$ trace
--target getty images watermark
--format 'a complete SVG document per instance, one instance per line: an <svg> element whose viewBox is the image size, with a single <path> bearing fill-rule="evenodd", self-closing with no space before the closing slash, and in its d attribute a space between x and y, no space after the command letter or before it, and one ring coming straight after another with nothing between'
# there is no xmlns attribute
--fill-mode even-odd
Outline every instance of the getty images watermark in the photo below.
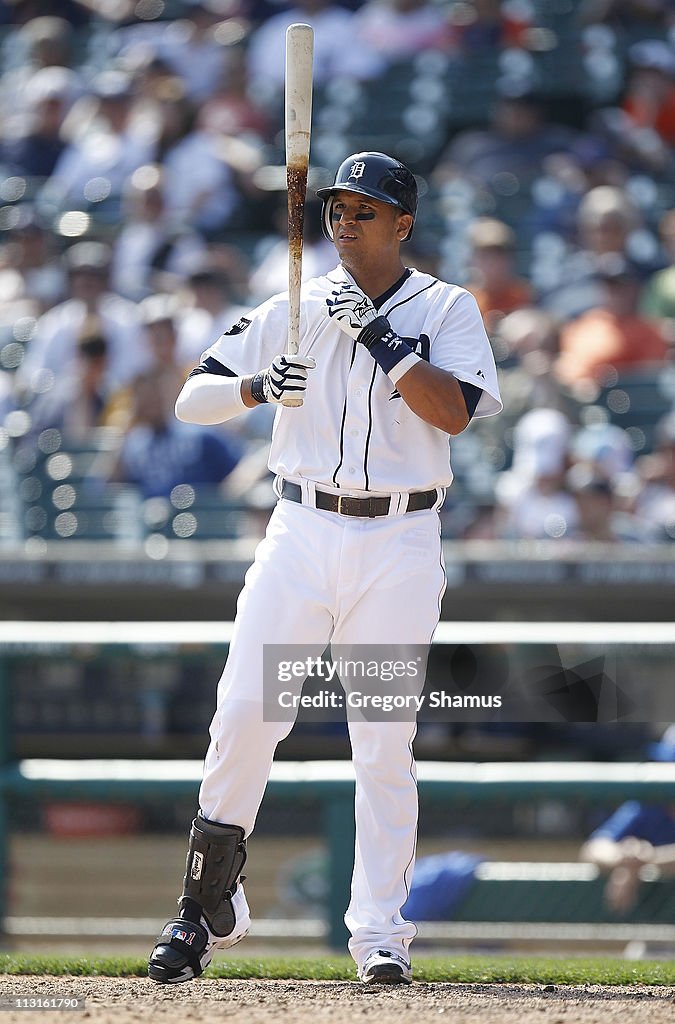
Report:
<svg viewBox="0 0 675 1024"><path fill-rule="evenodd" d="M276 665L276 678L280 685L291 684L290 688L281 690L273 696L281 709L295 711L301 709L364 711L380 711L389 718L393 712L413 712L416 717L426 705L430 708L501 707L502 699L501 695L453 694L442 690L423 692L427 660L427 653L397 658L374 656L372 649L367 649L368 656L338 656L331 660L311 655L291 660L282 658ZM314 686L298 692L298 682L302 686L306 680L319 681L319 690Z"/></svg>
<svg viewBox="0 0 675 1024"><path fill-rule="evenodd" d="M266 721L338 722L351 721L538 722L606 723L675 721L675 689L671 683L670 657L660 670L652 663L648 674L640 673L640 652L631 660L629 654L608 650L592 651L553 645L523 648L457 644L438 646L400 645L333 645L328 650L304 645L265 645L263 653L263 714Z"/></svg>
<svg viewBox="0 0 675 1024"><path fill-rule="evenodd" d="M501 696L464 695L425 689L429 648L421 645L359 645L355 646L333 645L329 658L323 652L302 647L280 645L264 647L264 682L265 716L267 720L292 720L300 713L305 720L322 721L340 720L346 716L349 720L415 721L425 707L450 710L453 706L465 706L469 700L474 706L501 707Z"/></svg>

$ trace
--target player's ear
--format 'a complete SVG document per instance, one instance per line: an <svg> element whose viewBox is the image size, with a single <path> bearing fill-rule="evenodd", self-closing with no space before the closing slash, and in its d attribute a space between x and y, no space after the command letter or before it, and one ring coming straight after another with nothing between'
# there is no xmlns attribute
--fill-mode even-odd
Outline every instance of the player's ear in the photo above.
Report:
<svg viewBox="0 0 675 1024"><path fill-rule="evenodd" d="M406 239L412 229L413 223L413 219L411 215L403 212L399 216L397 230L397 236L401 242Z"/></svg>

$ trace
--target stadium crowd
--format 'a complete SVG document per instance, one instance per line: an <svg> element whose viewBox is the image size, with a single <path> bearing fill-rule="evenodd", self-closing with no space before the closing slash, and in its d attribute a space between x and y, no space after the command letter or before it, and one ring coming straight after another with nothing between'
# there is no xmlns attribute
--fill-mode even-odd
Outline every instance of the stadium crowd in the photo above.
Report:
<svg viewBox="0 0 675 1024"><path fill-rule="evenodd" d="M206 347L250 308L286 286L283 114L284 36L288 24L303 20L315 28L315 108L310 191L329 178L340 158L362 148L387 150L415 169L423 196L407 263L470 288L481 308L500 370L506 412L494 422L478 423L452 441L456 478L442 513L447 537L654 543L675 540L675 14L667 0L366 0L296 0L295 5L265 0L58 0L1 0L0 13L0 397L1 476L0 542L120 534L120 524L139 516L145 535L164 529L169 537L219 536L219 529L259 531L274 498L265 464L269 407L209 431L176 422L172 408L182 381ZM321 236L317 203L308 202L303 275L324 273L336 262L333 247ZM234 520L219 514L221 508L248 508L252 515Z"/></svg>

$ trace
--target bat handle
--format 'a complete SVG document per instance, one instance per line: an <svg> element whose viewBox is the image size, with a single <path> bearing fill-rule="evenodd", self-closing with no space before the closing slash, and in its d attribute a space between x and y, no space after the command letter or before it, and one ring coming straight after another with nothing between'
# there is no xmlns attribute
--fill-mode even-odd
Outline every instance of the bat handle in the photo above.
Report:
<svg viewBox="0 0 675 1024"><path fill-rule="evenodd" d="M302 253L302 240L300 237L299 246L296 242L295 251L292 246L289 252L289 301L287 351L287 355L296 355L299 350L300 318L301 257ZM303 402L302 398L289 398L282 401L283 406L290 408L302 406Z"/></svg>

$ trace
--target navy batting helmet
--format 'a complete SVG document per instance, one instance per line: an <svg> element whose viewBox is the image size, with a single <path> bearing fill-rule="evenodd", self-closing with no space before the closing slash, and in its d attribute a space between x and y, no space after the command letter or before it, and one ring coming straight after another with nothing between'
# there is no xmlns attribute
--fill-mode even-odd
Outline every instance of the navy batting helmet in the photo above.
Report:
<svg viewBox="0 0 675 1024"><path fill-rule="evenodd" d="M416 215L418 194L416 180L411 171L399 161L380 152L362 152L349 157L339 166L333 185L317 189L317 196L323 200L322 219L322 227L324 234L329 240L334 240L331 221L332 196L339 191L347 191L365 195L398 207L413 217L413 223ZM406 238L410 238L412 234L412 226Z"/></svg>

